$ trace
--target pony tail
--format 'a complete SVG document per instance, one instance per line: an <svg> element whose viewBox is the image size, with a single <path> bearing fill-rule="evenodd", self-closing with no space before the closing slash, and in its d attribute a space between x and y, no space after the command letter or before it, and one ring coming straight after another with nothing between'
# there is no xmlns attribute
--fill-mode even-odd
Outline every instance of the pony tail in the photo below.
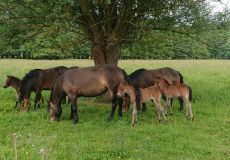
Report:
<svg viewBox="0 0 230 160"><path fill-rule="evenodd" d="M179 75L180 79L180 84L183 84L184 82L182 74L178 71L177 71Z"/></svg>
<svg viewBox="0 0 230 160"><path fill-rule="evenodd" d="M189 87L189 100L192 101L192 89L193 88Z"/></svg>
<svg viewBox="0 0 230 160"><path fill-rule="evenodd" d="M23 94L22 96L21 91L19 91L19 104L21 104L23 98Z"/></svg>
<svg viewBox="0 0 230 160"><path fill-rule="evenodd" d="M134 87L135 91L135 99L137 110L140 111L140 105L141 93L140 88L136 87Z"/></svg>

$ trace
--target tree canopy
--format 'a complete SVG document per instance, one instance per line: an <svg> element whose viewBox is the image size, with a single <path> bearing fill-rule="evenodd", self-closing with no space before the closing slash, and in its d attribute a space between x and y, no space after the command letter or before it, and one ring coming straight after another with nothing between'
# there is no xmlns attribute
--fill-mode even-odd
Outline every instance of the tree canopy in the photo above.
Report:
<svg viewBox="0 0 230 160"><path fill-rule="evenodd" d="M51 0L47 1L39 0L2 0L0 3L0 48L1 56L12 57L43 58L87 58L92 57L96 65L110 63L117 64L119 58L230 58L230 50L229 11L225 9L225 13L220 13L215 15L212 13L207 1L181 0L129 0L125 1L119 0Z"/></svg>

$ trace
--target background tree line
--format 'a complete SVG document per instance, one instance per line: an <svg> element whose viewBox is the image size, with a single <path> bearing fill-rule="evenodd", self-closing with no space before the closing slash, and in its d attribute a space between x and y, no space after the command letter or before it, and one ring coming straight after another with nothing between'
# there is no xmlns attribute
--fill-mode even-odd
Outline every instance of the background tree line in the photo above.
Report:
<svg viewBox="0 0 230 160"><path fill-rule="evenodd" d="M127 4L120 1L77 1L72 0L66 1L52 1L46 2L15 0L10 1L4 0L0 3L0 58L20 58L43 59L82 58L93 58L96 63L111 63L111 61L117 62L116 58L109 58L108 54L123 59L196 59L217 58L230 59L230 17L227 8L224 12L213 14L205 1L200 1L195 4L195 1L159 1L159 3L153 5L150 1L127 1ZM116 5L115 15L109 15L109 17L101 17L111 10ZM152 4L144 8L138 7L142 4ZM114 22L114 25L122 28L111 27ZM104 59L99 56L100 54L104 54ZM116 20L110 22L115 16ZM131 17L133 21L127 21ZM142 11L146 8L148 12ZM150 17L146 18L149 13ZM95 30L94 26L98 27ZM94 27L87 27L91 25Z"/></svg>

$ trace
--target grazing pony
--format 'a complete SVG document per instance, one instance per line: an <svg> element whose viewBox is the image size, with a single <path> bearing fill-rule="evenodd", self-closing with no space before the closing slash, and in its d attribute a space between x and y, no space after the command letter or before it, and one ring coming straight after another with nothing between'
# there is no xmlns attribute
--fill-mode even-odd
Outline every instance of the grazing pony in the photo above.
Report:
<svg viewBox="0 0 230 160"><path fill-rule="evenodd" d="M62 113L61 102L64 96L67 95L71 102L71 118L74 124L79 121L77 106L77 101L78 97L93 97L98 96L108 91L112 102L112 110L109 116L108 120L110 121L114 117L114 113L116 109L117 103L117 96L118 88L120 84L125 82L131 85L128 76L125 71L118 67L114 65L100 65L92 67L80 68L71 69L65 72L58 78L53 86L50 97L50 104L51 122L59 119ZM134 109L136 114L136 109L139 105L140 100L135 98L136 103ZM119 106L119 117L122 113L121 106ZM138 97L140 96L135 96Z"/></svg>
<svg viewBox="0 0 230 160"><path fill-rule="evenodd" d="M177 71L173 69L168 67L166 67L162 68L149 70L145 69L139 69L130 74L129 77L131 81L131 82L135 88L145 88L156 85L155 84L155 79L158 77L164 78L170 85L175 85L182 84L183 82L183 76ZM183 100L179 98L178 100L180 101L180 110L184 109L183 108ZM123 111L124 111L128 110L129 106L130 105L123 105ZM146 107L145 103L142 103L142 111L146 111ZM124 101L128 101L126 104L130 104L129 103L129 98L125 98L127 99ZM125 96L127 97L129 96Z"/></svg>
<svg viewBox="0 0 230 160"><path fill-rule="evenodd" d="M186 116L190 116L190 119L193 120L193 116L191 104L192 96L192 91L191 87L185 84L181 84L170 86L168 82L165 79L159 78L156 82L157 85L161 91L161 92L166 98L165 108L167 113L167 108L171 107L170 106L170 100L173 98L177 97L181 97L186 106Z"/></svg>
<svg viewBox="0 0 230 160"><path fill-rule="evenodd" d="M167 121L164 110L164 108L161 104L161 92L159 88L154 86L152 86L142 89L140 89L141 97L140 101L143 103L147 101L152 100L155 105L157 113L158 121L159 123L160 121L160 115L161 113L163 117L166 124ZM126 94L128 94L130 96L130 100L133 104L135 102L134 87L128 84L121 84L118 91L118 95L122 97ZM134 122L137 120L136 118Z"/></svg>
<svg viewBox="0 0 230 160"><path fill-rule="evenodd" d="M38 102L41 97L41 94L42 90L51 90L52 87L57 78L65 71L68 69L67 67L63 66L59 66L57 67L46 69L36 69L32 70L24 76L21 82L20 89L19 88L20 93L21 111L25 111L29 109L30 107L30 98L31 92L33 92L34 91L36 95L34 105L35 109L41 105Z"/></svg>
<svg viewBox="0 0 230 160"><path fill-rule="evenodd" d="M5 88L7 88L11 86L14 90L16 94L16 100L15 109L17 107L19 99L19 90L20 82L21 82L19 78L12 76L7 76L6 81L5 79L5 84L2 86Z"/></svg>

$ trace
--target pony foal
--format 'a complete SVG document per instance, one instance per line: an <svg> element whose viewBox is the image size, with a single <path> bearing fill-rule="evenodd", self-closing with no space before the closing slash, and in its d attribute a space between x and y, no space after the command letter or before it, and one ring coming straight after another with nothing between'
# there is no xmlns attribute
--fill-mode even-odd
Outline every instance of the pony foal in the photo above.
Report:
<svg viewBox="0 0 230 160"><path fill-rule="evenodd" d="M177 97L181 97L186 106L186 117L189 116L190 116L190 119L193 120L193 115L192 110L191 103L190 103L192 99L192 88L185 84L181 84L170 86L168 82L165 79L159 78L156 82L157 85L161 91L162 94L166 97L166 101L165 106L166 112L167 114L167 108L171 107L170 106L170 103L171 99Z"/></svg>
<svg viewBox="0 0 230 160"><path fill-rule="evenodd" d="M19 90L20 82L21 82L19 78L12 76L7 76L6 80L5 81L5 85L4 83L3 88L7 88L11 86L14 90L16 94L16 100L15 109L17 107L19 100Z"/></svg>
<svg viewBox="0 0 230 160"><path fill-rule="evenodd" d="M141 103L145 103L147 101L152 100L155 105L157 113L158 120L160 123L160 115L161 113L164 119L165 124L167 121L164 110L163 106L162 106L160 101L161 99L161 92L159 88L154 86L151 86L144 89L141 89L140 87L140 101ZM135 103L134 99L135 95L135 91L134 87L128 84L124 83L123 84L119 86L118 92L118 96L125 96L125 92L126 93L130 96L130 100L134 105ZM132 124L133 126L136 120L137 122L137 118L136 115L134 116L136 117L133 121L132 119ZM132 113L134 114L136 113Z"/></svg>
<svg viewBox="0 0 230 160"><path fill-rule="evenodd" d="M156 85L155 84L155 81L156 77L160 77L163 78L168 81L170 85L184 84L183 83L183 77L180 72L177 71L172 68L166 67L162 68L149 70L145 69L139 69L130 74L129 77L131 81L131 82L135 88L145 88ZM128 96L124 96L127 98L124 98L125 101L126 103L124 103L123 108L124 111L128 110L129 105L129 102L126 102L126 101L130 101L129 100ZM184 109L183 108L183 101L180 97L179 99L180 105L180 110ZM142 103L142 111L145 111L146 109L145 103L143 101Z"/></svg>

